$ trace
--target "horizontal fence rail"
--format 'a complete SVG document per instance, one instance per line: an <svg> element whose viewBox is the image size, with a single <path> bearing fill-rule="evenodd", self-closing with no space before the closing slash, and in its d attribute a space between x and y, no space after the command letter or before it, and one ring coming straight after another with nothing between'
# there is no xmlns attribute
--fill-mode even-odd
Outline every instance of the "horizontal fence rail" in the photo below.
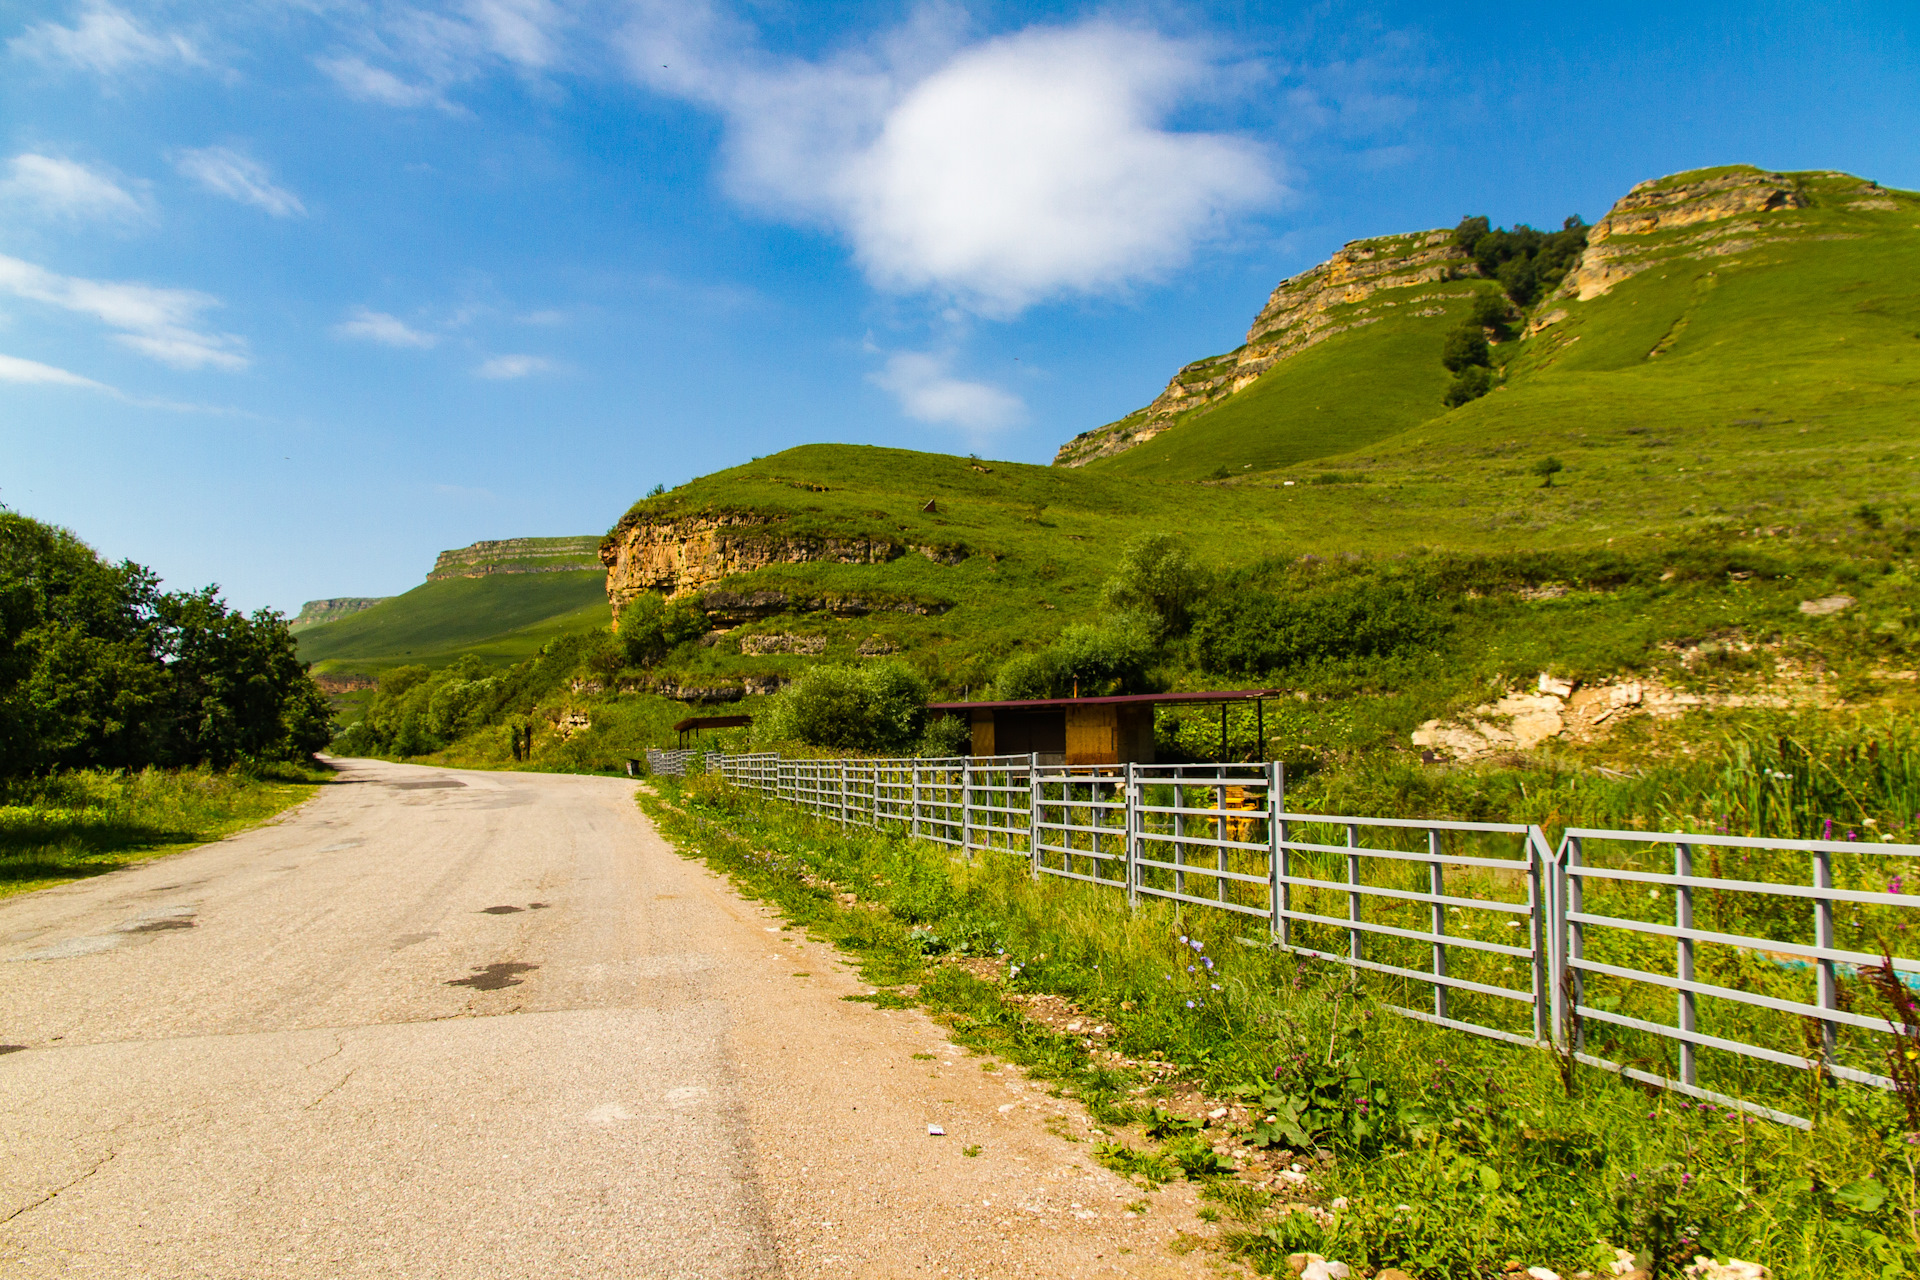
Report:
<svg viewBox="0 0 1920 1280"><path fill-rule="evenodd" d="M1340 816L1289 811L1280 764L1074 766L1041 762L1039 755L902 759L791 760L774 753L729 754L649 750L651 773L717 772L731 785L849 828L890 829L974 855L985 850L1023 858L1033 874L1124 890L1130 903L1152 898L1265 923L1270 942L1298 956L1348 967L1383 985L1391 1007L1411 1018L1507 1042L1551 1047L1595 1068L1804 1128L1810 1122L1783 1106L1799 1097L1785 1069L1882 1089L1895 1086L1883 1068L1899 1037L1920 1045L1920 1028L1898 1025L1884 991L1891 981L1920 995L1920 893L1906 894L1900 868L1920 855L1920 846L1571 828L1555 846L1537 825Z"/></svg>

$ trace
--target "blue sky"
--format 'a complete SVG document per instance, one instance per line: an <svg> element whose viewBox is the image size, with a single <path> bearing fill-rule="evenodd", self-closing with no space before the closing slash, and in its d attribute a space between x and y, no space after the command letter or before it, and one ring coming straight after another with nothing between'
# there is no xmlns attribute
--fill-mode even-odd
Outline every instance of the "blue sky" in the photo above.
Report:
<svg viewBox="0 0 1920 1280"><path fill-rule="evenodd" d="M1044 463L1062 441L1149 401L1182 362L1234 347L1273 285L1353 238L1450 224L1467 213L1554 227L1570 212L1594 220L1636 180L1712 163L1843 169L1896 187L1920 187L1920 82L1913 4L1680 4L1620 7L1363 4L1066 5L512 0L0 3L0 503L73 528L109 556L141 560L179 588L219 582L236 605L292 610L309 597L395 593L419 582L437 550L495 536L603 532L644 491L807 441L863 441Z"/></svg>

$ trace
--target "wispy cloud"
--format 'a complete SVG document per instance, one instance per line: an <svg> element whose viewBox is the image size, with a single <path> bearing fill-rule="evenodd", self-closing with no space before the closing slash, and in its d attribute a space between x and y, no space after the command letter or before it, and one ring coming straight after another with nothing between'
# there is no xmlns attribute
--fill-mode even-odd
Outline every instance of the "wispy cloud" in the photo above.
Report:
<svg viewBox="0 0 1920 1280"><path fill-rule="evenodd" d="M172 159L177 170L215 193L262 209L276 217L305 216L305 206L295 194L274 182L268 168L258 160L231 148L216 146L200 149L183 149L173 154Z"/></svg>
<svg viewBox="0 0 1920 1280"><path fill-rule="evenodd" d="M710 105L726 119L726 181L737 198L782 218L831 226L847 238L870 280L886 290L944 295L972 312L1007 317L1048 298L1104 293L1163 276L1186 261L1196 244L1282 195L1279 160L1259 144L1232 134L1177 130L1165 124L1175 109L1205 94L1224 72L1212 48L1099 18L1065 26L1041 26L967 45L936 10L867 50L815 62L773 60L752 51L752 35L705 6L655 1L628 35L629 64L638 79L672 95Z"/></svg>
<svg viewBox="0 0 1920 1280"><path fill-rule="evenodd" d="M407 82L388 70L370 65L362 58L351 54L316 59L316 65L331 78L352 98L400 108L435 106L445 110L458 110L443 95L440 88L430 84Z"/></svg>
<svg viewBox="0 0 1920 1280"><path fill-rule="evenodd" d="M558 366L554 361L543 357L521 354L511 354L492 357L481 364L475 371L478 377L497 380L514 379L557 370Z"/></svg>
<svg viewBox="0 0 1920 1280"><path fill-rule="evenodd" d="M338 337L366 340L401 348L431 348L441 340L437 334L414 329L395 316L361 306L353 309L346 320L334 326L331 331Z"/></svg>
<svg viewBox="0 0 1920 1280"><path fill-rule="evenodd" d="M76 387L117 394L114 388L60 368L28 359L0 354L0 382L33 385L55 385Z"/></svg>
<svg viewBox="0 0 1920 1280"><path fill-rule="evenodd" d="M95 318L114 331L115 341L152 358L181 369L211 367L236 371L249 365L245 340L236 335L210 332L202 326L201 313L221 305L217 298L197 291L160 288L139 283L98 281L60 275L20 259L0 255L0 291Z"/></svg>
<svg viewBox="0 0 1920 1280"><path fill-rule="evenodd" d="M179 33L151 30L129 14L113 5L96 1L84 5L72 27L46 22L35 24L8 43L11 51L50 64L66 64L109 77L139 67L172 65L205 66L206 60L191 41Z"/></svg>
<svg viewBox="0 0 1920 1280"><path fill-rule="evenodd" d="M350 47L316 58L316 65L353 98L399 108L432 107L455 113L464 111L447 96L454 87L503 68L523 76L540 76L563 62L560 34L572 23L568 13L550 0L464 0L443 12L403 3L389 6L364 26Z"/></svg>
<svg viewBox="0 0 1920 1280"><path fill-rule="evenodd" d="M1026 406L1019 397L985 382L957 378L950 372L951 357L921 352L898 352L889 356L882 370L868 376L871 383L894 395L905 415L928 424L956 427L975 435L986 435L1012 426L1026 418Z"/></svg>
<svg viewBox="0 0 1920 1280"><path fill-rule="evenodd" d="M0 179L0 202L41 218L74 221L86 220L131 222L143 220L151 214L150 202L143 193L135 194L109 175L73 160L27 152L13 157L5 163L5 177Z"/></svg>

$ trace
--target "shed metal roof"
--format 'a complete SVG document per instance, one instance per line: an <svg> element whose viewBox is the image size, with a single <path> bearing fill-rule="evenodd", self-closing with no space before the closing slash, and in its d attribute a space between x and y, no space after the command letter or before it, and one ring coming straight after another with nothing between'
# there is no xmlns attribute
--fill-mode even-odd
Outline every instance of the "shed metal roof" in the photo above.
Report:
<svg viewBox="0 0 1920 1280"><path fill-rule="evenodd" d="M1214 691L1124 695L1055 699L929 703L927 709L933 711L1002 710L1048 710L1082 706L1116 705L1211 704L1259 700L1287 696L1286 690L1272 689Z"/></svg>

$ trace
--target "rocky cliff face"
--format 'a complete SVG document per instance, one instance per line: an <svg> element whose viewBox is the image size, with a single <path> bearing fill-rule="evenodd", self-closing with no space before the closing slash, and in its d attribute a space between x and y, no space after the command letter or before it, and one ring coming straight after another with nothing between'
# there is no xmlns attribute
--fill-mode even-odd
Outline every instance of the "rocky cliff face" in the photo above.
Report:
<svg viewBox="0 0 1920 1280"><path fill-rule="evenodd" d="M1806 207L1809 201L1798 179L1744 167L1651 180L1635 185L1591 231L1583 256L1555 293L1555 298L1585 301L1606 293L1616 284L1678 250L1697 256L1718 256L1752 247L1753 240L1741 233L1759 231L1765 215ZM1709 223L1720 224L1685 237L1658 235ZM1545 306L1533 329L1542 328L1553 308Z"/></svg>
<svg viewBox="0 0 1920 1280"><path fill-rule="evenodd" d="M518 538L477 542L467 547L441 552L432 571L427 576L428 581L481 577L496 574L563 572L599 569L598 538L591 536L545 538Z"/></svg>
<svg viewBox="0 0 1920 1280"><path fill-rule="evenodd" d="M937 563L954 564L967 557L964 548L911 545L883 538L854 536L840 537L798 534L785 530L782 516L757 513L723 513L625 521L601 544L600 559L607 571L607 592L616 622L626 604L644 592L659 592L675 598L697 595L719 622L738 621L794 610L819 609L848 616L896 608L911 612L937 612L937 605L831 593L804 596L781 590L728 591L715 589L723 580L773 566L821 562L872 566L917 553Z"/></svg>
<svg viewBox="0 0 1920 1280"><path fill-rule="evenodd" d="M383 602L386 598L335 598L309 601L304 603L299 613L291 623L291 628L296 631L334 621L365 610Z"/></svg>
<svg viewBox="0 0 1920 1280"><path fill-rule="evenodd" d="M1450 230L1436 230L1350 242L1325 262L1280 284L1255 319L1242 348L1184 366L1154 402L1121 420L1075 437L1058 451L1055 465L1076 466L1134 448L1168 428L1180 414L1239 392L1272 366L1318 343L1379 319L1359 308L1380 292L1480 274L1463 250L1453 245ZM1379 305L1407 305L1421 298L1384 300Z"/></svg>

